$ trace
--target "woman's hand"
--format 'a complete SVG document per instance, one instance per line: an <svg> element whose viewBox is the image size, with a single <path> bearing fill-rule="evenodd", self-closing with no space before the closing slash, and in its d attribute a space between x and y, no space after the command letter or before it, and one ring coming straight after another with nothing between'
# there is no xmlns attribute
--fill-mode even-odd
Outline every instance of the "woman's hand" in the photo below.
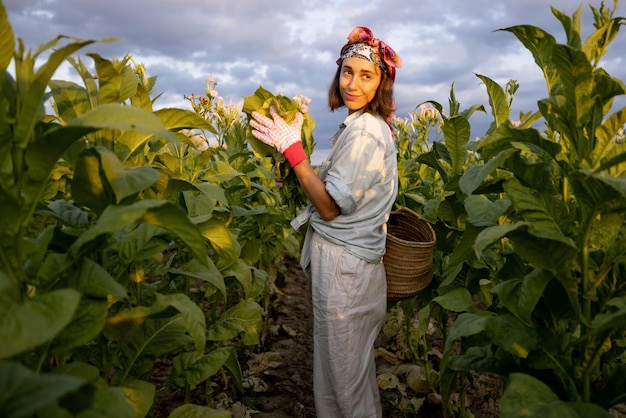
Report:
<svg viewBox="0 0 626 418"><path fill-rule="evenodd" d="M274 147L285 156L291 166L294 167L304 161L307 157L302 146L301 132L303 121L303 113L297 112L294 120L291 125L287 124L276 112L275 108L270 108L271 119L256 111L252 113L252 118L249 123L252 128L252 135L264 143Z"/></svg>

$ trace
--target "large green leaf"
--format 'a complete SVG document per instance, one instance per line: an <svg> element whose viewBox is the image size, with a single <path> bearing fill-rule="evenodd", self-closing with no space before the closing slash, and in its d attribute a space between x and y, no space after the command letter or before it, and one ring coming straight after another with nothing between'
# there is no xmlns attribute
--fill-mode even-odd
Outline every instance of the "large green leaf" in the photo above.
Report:
<svg viewBox="0 0 626 418"><path fill-rule="evenodd" d="M38 137L27 148L25 154L25 165L26 169L23 173L23 184L24 203L18 206L12 206L6 210L16 208L20 218L25 219L31 215L35 207L39 202L46 188L50 174L61 156L73 143L88 133L93 131L92 127L57 127L47 130L45 134ZM10 233L17 230L17 227L23 222L14 220L14 216L0 218L0 228Z"/></svg>
<svg viewBox="0 0 626 418"><path fill-rule="evenodd" d="M96 107L98 104L98 86L96 81L97 77L92 74L82 61L80 57L75 58L70 56L67 60L72 66L80 76L82 80L86 90L89 100L90 105L89 107L90 109Z"/></svg>
<svg viewBox="0 0 626 418"><path fill-rule="evenodd" d="M150 135L160 136L172 142L178 142L176 135L168 130L162 125L160 120L151 112L132 106L126 106L114 103L100 105L68 123L68 126L83 126L95 128L111 129L123 131L134 131Z"/></svg>
<svg viewBox="0 0 626 418"><path fill-rule="evenodd" d="M589 61L594 63L597 66L606 49L616 36L620 28L624 23L624 17L618 17L611 19L607 19L602 26L598 27L597 24L595 29L588 37L582 46L582 49L587 56Z"/></svg>
<svg viewBox="0 0 626 418"><path fill-rule="evenodd" d="M225 182L237 177L245 177L243 173L237 170L227 163L222 161L215 161L209 166L203 174L202 179L203 180L211 182L218 184Z"/></svg>
<svg viewBox="0 0 626 418"><path fill-rule="evenodd" d="M243 343L247 345L253 345L258 344L262 321L262 308L253 300L247 299L242 301L222 314L217 322L210 324L207 339L213 341L231 340L241 334Z"/></svg>
<svg viewBox="0 0 626 418"><path fill-rule="evenodd" d="M3 362L0 366L0 415L4 418L31 418L37 410L58 400L85 385L87 381L72 376L49 374L38 374L17 363Z"/></svg>
<svg viewBox="0 0 626 418"><path fill-rule="evenodd" d="M626 122L626 106L606 118L596 131L596 144L589 158L594 164L594 169L598 171L609 170L610 173L616 176L623 175L626 171L626 142L619 143L613 140L621 128L622 130Z"/></svg>
<svg viewBox="0 0 626 418"><path fill-rule="evenodd" d="M204 406L191 404L188 404L177 407L167 418L232 418L232 413L228 411L222 410L218 410Z"/></svg>
<svg viewBox="0 0 626 418"><path fill-rule="evenodd" d="M232 264L230 268L223 272L225 277L231 276L235 277L242 286L244 290L245 297L248 298L255 299L260 297L266 289L267 279L267 273L253 268L242 260L239 260L233 264Z"/></svg>
<svg viewBox="0 0 626 418"><path fill-rule="evenodd" d="M130 379L125 382L124 387L121 387L125 395L127 403L131 405L134 410L134 417L146 417L153 405L155 396L155 388L153 384L142 380L136 380Z"/></svg>
<svg viewBox="0 0 626 418"><path fill-rule="evenodd" d="M523 278L519 279L511 279L498 284L490 291L498 296L499 302L502 306L506 307L509 311L526 324L532 326L531 316L535 307L543 295L543 291L553 276L545 270L535 269Z"/></svg>
<svg viewBox="0 0 626 418"><path fill-rule="evenodd" d="M139 262L143 260L149 260L168 249L167 237L161 237L161 235L166 235L166 230L157 226L146 224L139 224L136 228L120 237L118 246L119 250L118 254L122 263L128 265L134 262Z"/></svg>
<svg viewBox="0 0 626 418"><path fill-rule="evenodd" d="M271 119L270 108L273 107L276 111L288 124L292 123L297 113L302 111L300 104L295 100L287 97L281 94L275 95L261 86L260 85L253 95L245 96L242 108L242 110L250 119L252 113L256 111ZM290 171L290 167L286 164L284 156L273 147L264 143L253 136L249 128L246 132L246 140L249 144L253 152L259 157L271 157L277 162L277 171L286 174ZM315 124L309 113L303 112L303 122L301 135L303 148L308 156L310 156L315 146L312 134Z"/></svg>
<svg viewBox="0 0 626 418"><path fill-rule="evenodd" d="M522 129L513 127L510 123L505 122L480 140L478 143L478 151L485 160L493 158L503 151L511 148L514 142L530 144L541 149L554 158L561 152L561 146L559 143L543 138L537 129L530 128Z"/></svg>
<svg viewBox="0 0 626 418"><path fill-rule="evenodd" d="M180 267L167 269L169 272L175 274L179 274L202 280L210 284L216 288L226 297L227 295L226 287L222 273L216 268L212 260L209 259L209 263L208 266L202 264L195 260L191 260L187 263Z"/></svg>
<svg viewBox="0 0 626 418"><path fill-rule="evenodd" d="M163 295L156 293L156 303L150 306L141 306L121 311L106 320L105 334L109 338L120 342L124 351L129 358L136 359L145 354L158 355L167 353L187 344L190 339L184 335L189 335L196 348L195 353L195 359L200 357L205 347L206 321L204 314L198 305L192 302L186 295L180 294Z"/></svg>
<svg viewBox="0 0 626 418"><path fill-rule="evenodd" d="M449 335L445 342L444 353L446 356L450 355L452 349L455 345L455 342L463 338L482 334L489 338L493 344L501 348L507 352L519 358L526 358L532 350L536 349L539 342L538 336L535 329L527 326L512 315L508 314L493 315L485 312L479 312L475 313L462 313L456 320L450 329Z"/></svg>
<svg viewBox="0 0 626 418"><path fill-rule="evenodd" d="M617 192L623 196L626 196L626 176L622 176L618 177L612 176L605 173L592 173L588 170L581 170L584 174L588 174L593 178Z"/></svg>
<svg viewBox="0 0 626 418"><path fill-rule="evenodd" d="M91 109L91 105L88 94L85 88L71 81L56 80L52 80L49 84L54 101L54 105L57 113L66 123L85 113Z"/></svg>
<svg viewBox="0 0 626 418"><path fill-rule="evenodd" d="M607 311L599 314L593 318L590 331L593 334L601 333L607 331L622 329L626 328L626 296L621 296L608 300L606 303L606 307Z"/></svg>
<svg viewBox="0 0 626 418"><path fill-rule="evenodd" d="M174 383L181 388L185 388L187 384L193 387L205 381L218 372L222 368L233 353L233 347L222 347L211 351L207 354L203 355L200 359L196 359L193 353L184 353L173 359L174 373Z"/></svg>
<svg viewBox="0 0 626 418"><path fill-rule="evenodd" d="M494 350L490 345L481 347L471 346L466 353L451 356L446 364L444 373L449 373L449 370L458 371L468 371L470 370L507 375L510 371L511 364L501 351Z"/></svg>
<svg viewBox="0 0 626 418"><path fill-rule="evenodd" d="M36 212L39 215L44 215L53 217L63 223L64 225L72 228L81 229L87 228L89 224L88 213L79 208L70 201L63 199L57 199L49 203L48 208L41 209Z"/></svg>
<svg viewBox="0 0 626 418"><path fill-rule="evenodd" d="M197 226L203 237L207 239L211 245L212 248L222 257L232 263L237 262L240 252L240 248L237 242L232 235L232 231L228 229L222 220L216 217L213 217L205 221L200 222Z"/></svg>
<svg viewBox="0 0 626 418"><path fill-rule="evenodd" d="M464 205L468 215L470 223L478 227L484 227L496 225L500 219L511 206L511 200L506 196L500 199L493 201L482 195L472 195L465 199Z"/></svg>
<svg viewBox="0 0 626 418"><path fill-rule="evenodd" d="M97 54L90 53L92 54L88 54L94 61L98 78L99 89L98 90L98 106L111 103L120 104L135 92L126 92L128 94L122 94L122 77L120 73L112 62L101 57ZM138 81L134 75L131 86L135 88L134 89L136 92Z"/></svg>
<svg viewBox="0 0 626 418"><path fill-rule="evenodd" d="M184 205L190 217L195 218L193 217L204 219L214 211L216 204L216 200L210 196L204 193L200 194L189 191L184 191L183 193ZM210 183L202 183L206 185Z"/></svg>
<svg viewBox="0 0 626 418"><path fill-rule="evenodd" d="M518 180L511 178L504 183L504 189L511 201L513 207L523 218L529 225L529 232L539 238L543 238L558 241L571 247L576 248L574 241L563 233L558 223L542 199L531 189L522 185Z"/></svg>
<svg viewBox="0 0 626 418"><path fill-rule="evenodd" d="M153 405L155 392L154 385L148 382L129 379L122 387L111 387L103 384L99 377L97 367L95 371L95 376L90 375L82 376L87 371L85 367L81 367L77 370L71 366L71 362L69 368L61 366L65 373L73 376L87 378L93 385L79 392L72 393L60 400L57 405L52 404L38 411L40 416L64 418L76 417L81 418L131 418L146 417Z"/></svg>
<svg viewBox="0 0 626 418"><path fill-rule="evenodd" d="M501 29L501 30L513 33L518 39L531 53L535 62L543 72L550 95L558 94L558 90L555 90L559 80L553 65L552 60L553 48L556 44L556 40L552 35L537 27L530 25L520 25Z"/></svg>
<svg viewBox="0 0 626 418"><path fill-rule="evenodd" d="M6 291L8 286L3 286L3 291L0 295L0 335L8 336L0 346L0 359L6 359L47 342L60 333L71 321L80 301L80 293L72 289L62 289L53 291L22 302L12 297L16 292Z"/></svg>
<svg viewBox="0 0 626 418"><path fill-rule="evenodd" d="M161 227L171 232L183 240L195 258L202 263L208 265L208 258L204 239L197 227L193 225L182 209L176 205L165 201L148 199L139 201L127 206L107 206L94 226L80 235L68 251L75 256L81 255L84 246L102 235L111 234L126 227L139 223L145 223Z"/></svg>
<svg viewBox="0 0 626 418"><path fill-rule="evenodd" d="M135 409L135 405L129 404L124 388L118 387L112 387L101 384L94 384L84 388L61 399L58 403L50 404L38 410L38 416L60 418L132 418L143 417L146 415L139 415L144 411Z"/></svg>
<svg viewBox="0 0 626 418"><path fill-rule="evenodd" d="M456 277L463 267L464 263L469 263L475 259L475 242L481 230L481 229L469 224L468 224L460 240L449 257L448 263L448 267L442 275L443 280L440 285L442 287L452 284Z"/></svg>
<svg viewBox="0 0 626 418"><path fill-rule="evenodd" d="M436 170L444 182L447 182L449 175L446 169L440 160L446 161L447 163L451 164L451 158L445 145L439 142L434 142L430 151L420 154L417 158L416 162L431 167ZM414 161L402 161L398 164L414 164ZM405 179L401 179L402 182Z"/></svg>
<svg viewBox="0 0 626 418"><path fill-rule="evenodd" d="M533 418L537 417L548 418L610 418L609 412L596 405L562 401L545 383L529 375L520 373L511 373L509 377L509 381L505 389L499 404L500 418Z"/></svg>
<svg viewBox="0 0 626 418"><path fill-rule="evenodd" d="M181 314L183 324L189 334L192 338L196 349L194 359L197 360L203 354L206 341L206 321L204 313L200 307L185 295L180 293L176 294L165 295L157 294L157 304L165 305L173 307Z"/></svg>
<svg viewBox="0 0 626 418"><path fill-rule="evenodd" d="M471 165L462 176L459 181L459 187L465 194L470 195L490 176L500 167L503 165L505 160L518 150L513 149L506 149L497 154L495 157L491 158L481 165Z"/></svg>
<svg viewBox="0 0 626 418"><path fill-rule="evenodd" d="M571 18L569 16L553 7L551 7L552 13L558 18L561 23L567 36L567 44L571 47L575 49L581 49L582 44L581 35L581 7L580 5Z"/></svg>
<svg viewBox="0 0 626 418"><path fill-rule="evenodd" d="M100 161L104 174L114 193L116 199L116 203L120 203L127 197L139 194L157 181L161 177L161 173L154 168L149 166L133 167L125 168L114 153L103 149L99 149Z"/></svg>
<svg viewBox="0 0 626 418"><path fill-rule="evenodd" d="M466 146L470 138L470 124L466 117L462 116L455 116L445 120L443 125L444 139L447 149L452 159L452 172L456 175L460 174L467 160L468 153Z"/></svg>
<svg viewBox="0 0 626 418"><path fill-rule="evenodd" d="M74 172L73 179L71 183L71 194L74 201L79 207L85 207L98 214L99 214L110 204L114 203L114 198L113 191L102 170L101 156L98 150L94 147L89 147L80 153L76 158L74 165Z"/></svg>
<svg viewBox="0 0 626 418"><path fill-rule="evenodd" d="M505 93L501 86L488 77L483 75L476 74L478 78L480 78L486 86L490 105L492 109L492 114L494 117L494 121L495 127L499 126L505 122L509 121L510 111L509 103L507 102Z"/></svg>
<svg viewBox="0 0 626 418"><path fill-rule="evenodd" d="M0 2L0 39L3 39L0 43L0 85L2 85L5 72L13 57L13 51L15 44L15 40L13 31L9 21L7 12L3 4Z"/></svg>
<svg viewBox="0 0 626 418"><path fill-rule="evenodd" d="M603 122L603 120L609 113L612 109L614 99L618 96L623 96L626 92L626 86L623 81L611 76L602 68L598 68L593 71L593 79L594 83L592 96L596 99L601 109L600 111L599 120L593 121L596 123L596 127Z"/></svg>
<svg viewBox="0 0 626 418"><path fill-rule="evenodd" d="M553 64L558 73L561 86L559 94L565 97L566 109L569 119L569 124L582 123L587 122L591 116L590 112L595 103L595 98L591 98L594 88L594 83L591 64L583 52L564 45L555 45L552 50L553 56ZM577 151L581 151L580 144L575 144Z"/></svg>
<svg viewBox="0 0 626 418"><path fill-rule="evenodd" d="M506 160L503 167L512 173L522 183L538 192L548 195L555 195L559 193L558 187L559 185L558 169L554 162L554 159L543 149L531 143L513 141L511 144L512 149L519 151ZM505 177L500 174L500 178Z"/></svg>
<svg viewBox="0 0 626 418"><path fill-rule="evenodd" d="M535 267L549 269L565 266L575 254L576 248L567 242L568 238L557 232L539 230L528 222L515 222L515 223L495 225L482 230L476 238L474 249L478 257L489 257L489 247L506 236L513 242L516 252L530 264Z"/></svg>
<svg viewBox="0 0 626 418"><path fill-rule="evenodd" d="M196 185L197 189L216 201L226 206L230 204L227 198L223 187L217 184L209 183L201 183Z"/></svg>
<svg viewBox="0 0 626 418"><path fill-rule="evenodd" d="M446 292L432 299L432 302L436 303L445 309L452 312L474 312L476 309L471 295L467 288L459 287Z"/></svg>
<svg viewBox="0 0 626 418"><path fill-rule="evenodd" d="M125 365L127 374L131 372L135 363L143 356L155 358L178 350L193 342L187 333L181 315L177 314L163 318L157 317L163 314L167 306L159 305L155 307L137 307L122 311L108 318L103 333L108 339L116 342L119 348L127 358Z"/></svg>
<svg viewBox="0 0 626 418"><path fill-rule="evenodd" d="M199 129L208 131L214 134L217 134L215 128L206 120L193 111L174 108L163 108L165 109L160 109L154 112L155 115L167 129L174 131L185 129Z"/></svg>
<svg viewBox="0 0 626 418"><path fill-rule="evenodd" d="M32 133L37 122L40 116L39 110L42 105L49 82L52 76L65 59L84 46L94 43L96 41L90 40L74 42L62 47L55 49L50 55L46 63L39 67L32 79L20 79L27 73L31 71L34 66L34 62L30 58L22 63L22 66L31 66L28 70L20 67L18 62L16 69L18 82L28 86L22 100L22 106L17 117L17 122L14 134L15 142L19 144L22 149L25 149L32 137ZM65 36L59 36L51 44L53 45Z"/></svg>
<svg viewBox="0 0 626 418"><path fill-rule="evenodd" d="M81 302L75 312L72 321L55 337L50 346L50 351L56 353L68 352L72 349L94 341L103 329L108 311L108 303L106 299L98 300L82 298Z"/></svg>

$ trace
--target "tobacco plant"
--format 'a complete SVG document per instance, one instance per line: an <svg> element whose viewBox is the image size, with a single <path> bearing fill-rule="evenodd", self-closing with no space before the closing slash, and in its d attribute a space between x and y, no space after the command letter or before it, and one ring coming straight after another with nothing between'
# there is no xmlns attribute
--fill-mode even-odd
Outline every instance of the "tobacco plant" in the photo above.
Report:
<svg viewBox="0 0 626 418"><path fill-rule="evenodd" d="M146 77L143 66L130 66L131 58L108 60L90 53L97 71L93 75L73 53L96 41L59 37L28 53L19 39L17 45L5 9L0 3L0 160L0 304L2 345L0 349L0 409L2 417L57 416L87 416L134 417L150 415L159 397L150 377L156 360L172 358L174 371L166 389L179 386L188 392L223 369L229 371L235 385L241 387L241 374L236 356L239 346L258 344L262 309L256 301L265 286L266 274L241 259L236 233L227 227L233 216L220 182L227 178L248 178L227 164L198 155L186 155L187 130L216 132L211 125L192 111L177 109L153 110L155 78ZM187 416L226 417L231 413L206 406L185 405L172 412L171 417ZM84 85L51 79L55 71L66 60L76 69ZM54 115L49 115L43 102L51 97ZM37 67L36 60L49 51L47 62ZM7 69L13 59L15 63L14 77ZM211 309L204 310L198 303L210 304ZM191 159L198 164L186 166Z"/></svg>
<svg viewBox="0 0 626 418"><path fill-rule="evenodd" d="M486 76L476 75L485 84L494 121L489 130L478 142L469 143L469 123L464 115L444 116L444 144L433 145L434 158L421 160L441 174L445 192L418 208L437 225L439 259L436 297L420 311L420 319L431 316L452 314L454 324L444 331L445 342L439 387L449 414L467 415L463 405L450 402L454 393L463 391L463 379L470 371L495 373L503 377L504 391L499 403L500 417L553 416L601 417L613 406L626 401L625 345L626 329L626 286L624 279L626 252L624 217L626 213L625 148L623 137L626 109L611 110L614 97L625 94L624 83L610 76L600 65L600 60L624 21L603 5L598 9L592 7L595 29L584 42L581 38L581 7L571 17L551 8L566 32L567 44L559 44L551 34L528 24L501 29L514 35L529 50L545 77L549 97L539 100L537 112L523 113L515 124L511 122L511 102L518 85L512 80L504 89ZM545 123L543 132L535 126Z"/></svg>

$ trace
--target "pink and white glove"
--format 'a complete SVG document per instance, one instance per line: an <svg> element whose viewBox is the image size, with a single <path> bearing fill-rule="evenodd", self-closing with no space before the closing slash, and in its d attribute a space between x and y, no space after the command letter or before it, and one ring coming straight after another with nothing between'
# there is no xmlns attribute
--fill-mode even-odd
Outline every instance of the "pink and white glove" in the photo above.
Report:
<svg viewBox="0 0 626 418"><path fill-rule="evenodd" d="M306 159L307 157L302 145L301 138L301 132L303 121L303 114L299 112L296 115L294 120L291 125L287 124L282 117L276 113L274 107L270 108L271 119L256 111L252 113L252 118L249 125L253 128L252 135L264 143L272 146L285 156L291 166L294 167Z"/></svg>

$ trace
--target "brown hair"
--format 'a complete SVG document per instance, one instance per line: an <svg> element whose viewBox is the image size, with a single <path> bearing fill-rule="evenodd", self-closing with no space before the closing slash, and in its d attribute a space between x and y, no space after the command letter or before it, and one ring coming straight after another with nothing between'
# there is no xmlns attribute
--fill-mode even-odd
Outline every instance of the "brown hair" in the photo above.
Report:
<svg viewBox="0 0 626 418"><path fill-rule="evenodd" d="M380 115L383 119L388 120L395 110L395 103L393 97L393 89L394 81L383 71L381 71L381 80L378 86L374 98L365 106L364 111L370 113ZM333 79L329 87L328 94L328 102L330 110L334 112L345 105L340 93L340 80L342 65L344 63L340 63Z"/></svg>

